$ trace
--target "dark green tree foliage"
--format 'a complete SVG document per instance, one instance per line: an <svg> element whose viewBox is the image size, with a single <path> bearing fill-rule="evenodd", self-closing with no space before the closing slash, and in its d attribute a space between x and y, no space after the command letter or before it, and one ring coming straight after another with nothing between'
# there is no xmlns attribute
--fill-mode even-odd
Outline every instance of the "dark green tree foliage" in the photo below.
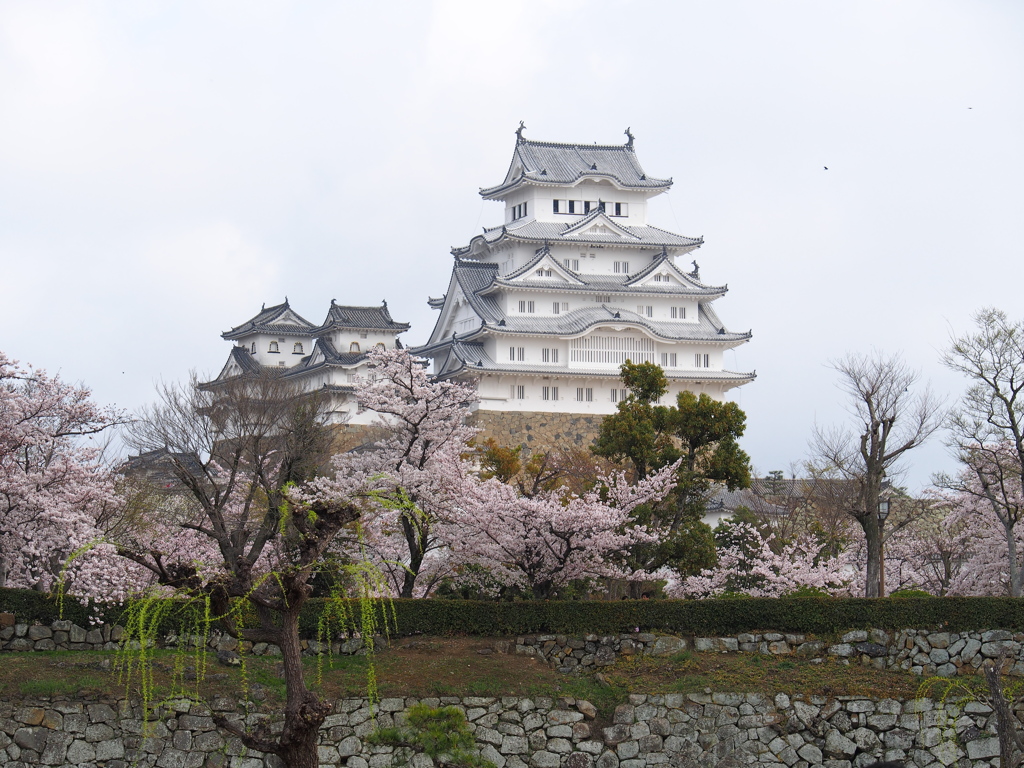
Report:
<svg viewBox="0 0 1024 768"><path fill-rule="evenodd" d="M737 443L745 429L745 414L735 403L715 401L705 394L680 393L674 406L657 405L668 389L668 381L660 367L652 363L634 364L628 361L619 369L629 395L619 403L617 413L604 418L593 452L616 461L629 461L639 480L660 468L680 460L677 485L673 493L655 508L638 512L638 520L659 530L660 540L656 546L645 546L630 555L637 566L652 570L668 564L687 574L714 564L714 546L710 529L701 522L713 485L720 482L731 490L748 487L750 483L749 458Z"/></svg>
<svg viewBox="0 0 1024 768"><path fill-rule="evenodd" d="M415 754L423 754L429 757L437 768L495 768L493 763L481 757L477 749L474 737L469 729L463 711L453 706L434 708L420 703L409 708L406 714L406 727L381 728L370 734L367 740L372 745L391 746L396 748L394 765L407 765Z"/></svg>

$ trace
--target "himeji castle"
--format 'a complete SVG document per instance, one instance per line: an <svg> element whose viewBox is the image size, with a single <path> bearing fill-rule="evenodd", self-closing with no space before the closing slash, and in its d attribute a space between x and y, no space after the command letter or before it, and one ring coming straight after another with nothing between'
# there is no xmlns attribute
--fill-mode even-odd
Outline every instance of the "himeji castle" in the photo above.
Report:
<svg viewBox="0 0 1024 768"><path fill-rule="evenodd" d="M649 176L638 161L631 132L623 145L564 144L528 140L521 123L508 170L502 183L479 191L482 198L504 203L504 223L485 229L465 246L453 248L454 265L446 294L428 301L440 313L428 342L414 351L431 359L436 377L477 380L480 400L475 419L484 434L501 442L584 443L594 437L600 418L613 412L624 395L618 369L625 360L661 364L671 384L665 402L674 402L677 392L689 390L722 399L730 389L752 381L755 373L725 370L724 351L748 342L751 332L729 332L711 305L728 292L725 285L708 285L700 279L698 265L687 258L704 240L679 235L648 224L648 200L670 189L673 180Z"/></svg>

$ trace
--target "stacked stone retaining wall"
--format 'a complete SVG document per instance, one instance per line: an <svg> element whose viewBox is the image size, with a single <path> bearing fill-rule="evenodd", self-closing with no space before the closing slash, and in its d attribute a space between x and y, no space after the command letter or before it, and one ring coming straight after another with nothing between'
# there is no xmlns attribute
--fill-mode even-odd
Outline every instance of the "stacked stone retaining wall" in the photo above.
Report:
<svg viewBox="0 0 1024 768"><path fill-rule="evenodd" d="M396 763L392 747L370 747L365 739L377 726L403 725L405 709L416 703L457 706L464 712L482 755L500 768L699 768L754 766L770 768L860 768L877 759L905 761L919 768L990 768L999 764L994 715L987 705L975 701L877 700L854 696L793 698L783 695L705 693L699 694L633 695L602 720L589 702L573 699L485 698L383 699L372 712L366 699L339 699L320 732L320 765L353 768L386 768ZM245 751L237 739L225 737L214 727L213 712L253 727L268 715L240 713L238 701L218 697L208 704L182 700L167 703L145 718L140 704L123 700L0 700L0 763L11 768L70 765L79 768L128 768L135 765L168 768L282 768L278 758ZM429 768L431 762L420 756L411 761L412 768Z"/></svg>
<svg viewBox="0 0 1024 768"><path fill-rule="evenodd" d="M875 629L850 631L832 643L797 633L762 632L716 637L662 635L640 632L611 635L533 635L495 642L495 651L536 657L564 673L590 672L615 663L621 656L642 655L666 656L685 651L752 653L799 657L814 660L835 658L889 670L907 671L920 676L952 677L975 672L986 659L1000 659L1005 674L1024 677L1024 634L1001 629L961 633L945 631L906 629L891 633ZM81 627L69 621L55 621L48 625L17 623L11 614L0 614L0 648L4 651L91 650L117 650L124 632L120 626ZM281 652L274 645L241 643L225 633L214 631L207 637L170 635L158 640L158 647L175 647L184 642L195 645L205 642L211 650L231 653L239 650L256 655L277 655ZM362 638L336 639L329 645L310 639L301 641L305 652L350 655L364 652ZM378 645L386 644L385 638L378 638Z"/></svg>
<svg viewBox="0 0 1024 768"><path fill-rule="evenodd" d="M908 671L919 676L953 677L959 674L973 674L986 659L1002 659L1002 671L1013 676L1024 676L1024 634L999 629L980 632L963 632L905 629L891 634L881 629L848 631L836 642L828 642L797 633L744 633L733 636L715 637L661 635L640 632L605 636L591 634L578 637L551 634L517 637L514 647L515 654L537 657L565 673L585 671L614 664L619 657L638 654L666 656L685 651L733 653L752 653L799 657L815 660L834 658L855 662L881 669Z"/></svg>

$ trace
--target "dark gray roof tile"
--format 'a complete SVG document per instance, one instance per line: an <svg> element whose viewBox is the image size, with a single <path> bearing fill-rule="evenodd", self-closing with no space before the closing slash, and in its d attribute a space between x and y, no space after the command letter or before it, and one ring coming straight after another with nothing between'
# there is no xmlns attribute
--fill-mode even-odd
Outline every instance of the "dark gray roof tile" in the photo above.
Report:
<svg viewBox="0 0 1024 768"><path fill-rule="evenodd" d="M480 194L486 198L499 198L523 183L530 182L542 184L573 184L584 178L608 179L621 188L663 190L671 186L673 180L648 177L639 163L631 145L569 144L533 141L521 139L517 143L505 180L497 186L481 190Z"/></svg>

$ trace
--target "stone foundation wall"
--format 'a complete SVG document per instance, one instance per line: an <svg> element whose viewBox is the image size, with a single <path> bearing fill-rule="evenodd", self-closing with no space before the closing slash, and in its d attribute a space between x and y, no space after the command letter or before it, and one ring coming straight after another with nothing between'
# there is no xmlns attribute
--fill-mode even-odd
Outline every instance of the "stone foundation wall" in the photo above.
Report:
<svg viewBox="0 0 1024 768"><path fill-rule="evenodd" d="M633 695L611 713L611 722L598 722L596 709L586 701L569 698L423 698L429 706L454 705L464 712L482 755L500 768L737 768L745 765L778 768L857 768L878 759L899 760L920 768L989 768L998 764L998 743L992 709L977 701L877 700L852 696L830 697L716 693ZM238 700L216 698L210 704L173 700L145 716L139 703L125 700L0 700L0 763L11 768L48 765L84 768L125 768L144 765L160 768L283 768L279 758L244 751L237 739L224 737L213 725L214 711L252 727L269 715L241 713ZM396 762L392 747L370 747L363 741L375 728L404 724L404 710L421 700L388 697L375 708L376 722L366 699L337 700L320 733L320 765L353 768L388 768ZM430 761L420 756L410 761L411 768L430 768Z"/></svg>
<svg viewBox="0 0 1024 768"><path fill-rule="evenodd" d="M636 633L603 636L587 635L577 638L561 635L519 636L516 640L513 653L539 658L564 673L588 671L615 663L619 657L640 654L666 656L683 651L755 653L782 656L792 655L809 659L837 658L883 669L907 671L920 676L954 677L960 674L973 674L986 659L1001 659L1004 674L1024 677L1024 634L1001 630L959 633L944 631L906 629L890 634L881 629L849 631L836 642L827 642L796 633L746 633L724 637L677 636Z"/></svg>
<svg viewBox="0 0 1024 768"><path fill-rule="evenodd" d="M524 445L533 450L586 447L595 442L604 416L596 415L534 412L504 412L479 410L470 419L471 425L480 428L478 443L492 437L500 446L513 446Z"/></svg>
<svg viewBox="0 0 1024 768"><path fill-rule="evenodd" d="M915 675L947 677L974 673L986 659L1002 659L1004 674L1024 677L1024 633L996 630L958 633L945 631L906 629L891 633L875 629L850 631L836 641L828 642L797 633L762 632L722 637L679 636L637 632L614 635L532 635L496 641L494 651L535 657L564 673L594 672L597 668L614 664L621 656L644 655L665 656L682 651L755 653L816 659L836 658L883 669L908 671ZM115 625L87 629L66 621L54 621L49 626L18 623L12 614L0 614L0 651L117 650L123 635L123 628ZM204 643L213 652L233 654L237 651L259 655L280 655L278 647L264 643L241 643L230 635L214 630L206 637L169 635L158 640L158 647L176 647L183 642L193 646ZM364 652L361 637L334 640L329 645L310 638L302 641L304 651L310 655L325 652L347 656ZM377 647L385 647L387 638L376 638Z"/></svg>

